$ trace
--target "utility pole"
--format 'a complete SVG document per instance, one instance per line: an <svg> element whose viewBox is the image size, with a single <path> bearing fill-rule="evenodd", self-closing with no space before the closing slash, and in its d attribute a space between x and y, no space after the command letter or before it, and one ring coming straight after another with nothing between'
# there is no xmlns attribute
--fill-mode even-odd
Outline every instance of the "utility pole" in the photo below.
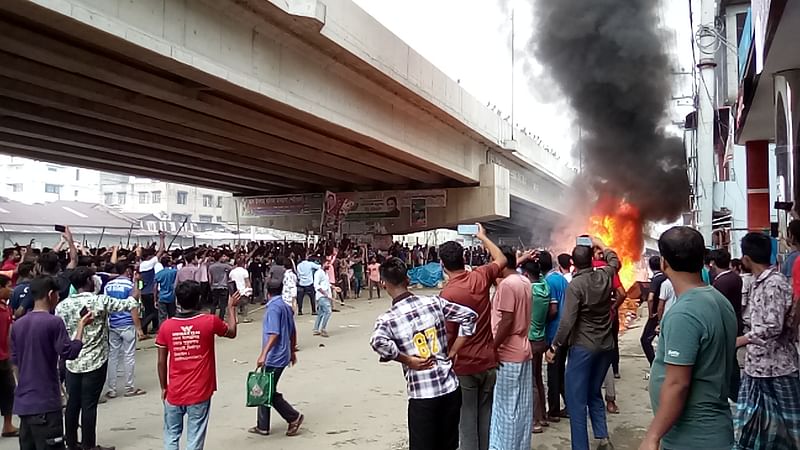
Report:
<svg viewBox="0 0 800 450"><path fill-rule="evenodd" d="M698 181L697 192L699 209L696 223L708 247L712 245L713 194L715 174L714 157L714 145L716 98L716 76L715 43L716 37L707 33L697 34L698 30L694 29L695 36L700 36L701 41L695 40L698 73L697 112L697 161ZM714 30L717 11L717 0L700 0L700 27L708 27Z"/></svg>

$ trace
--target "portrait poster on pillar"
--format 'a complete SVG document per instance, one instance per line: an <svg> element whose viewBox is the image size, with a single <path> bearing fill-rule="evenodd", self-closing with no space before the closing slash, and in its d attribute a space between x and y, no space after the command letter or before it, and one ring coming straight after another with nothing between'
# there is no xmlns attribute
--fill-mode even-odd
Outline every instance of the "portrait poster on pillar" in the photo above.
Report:
<svg viewBox="0 0 800 450"><path fill-rule="evenodd" d="M444 189L425 190L383 191L339 193L337 195L352 202L352 206L346 215L345 221L392 220L400 218L404 214L410 214L413 200L424 201L427 208L442 208L447 206L447 195ZM405 224L408 224L410 219L406 218Z"/></svg>
<svg viewBox="0 0 800 450"><path fill-rule="evenodd" d="M347 215L352 209L354 205L353 201L339 193L335 193L328 191L325 194L321 232L324 237L330 234L338 237L341 233L341 225Z"/></svg>
<svg viewBox="0 0 800 450"><path fill-rule="evenodd" d="M411 199L410 208L410 215L411 221L410 226L413 228L423 228L427 226L427 202L425 198L415 198Z"/></svg>

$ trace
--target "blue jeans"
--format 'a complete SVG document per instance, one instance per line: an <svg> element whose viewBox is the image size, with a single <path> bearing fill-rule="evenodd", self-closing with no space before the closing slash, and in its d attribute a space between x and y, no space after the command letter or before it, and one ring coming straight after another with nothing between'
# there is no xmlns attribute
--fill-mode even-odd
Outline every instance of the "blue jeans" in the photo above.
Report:
<svg viewBox="0 0 800 450"><path fill-rule="evenodd" d="M314 327L314 331L326 331L328 321L332 313L332 307L331 300L326 297L319 297L317 300L317 316Z"/></svg>
<svg viewBox="0 0 800 450"><path fill-rule="evenodd" d="M184 422L184 415L187 416L187 443L186 450L203 450L209 420L210 406L210 399L204 402L186 406L174 406L164 400L164 450L179 450L179 442L183 432Z"/></svg>
<svg viewBox="0 0 800 450"><path fill-rule="evenodd" d="M592 424L593 434L596 439L609 438L606 420L605 405L601 390L603 382L611 364L613 351L593 352L584 347L575 345L570 349L565 376L565 393L567 410L570 417L571 438L573 450L589 450L589 443L587 425L587 409Z"/></svg>

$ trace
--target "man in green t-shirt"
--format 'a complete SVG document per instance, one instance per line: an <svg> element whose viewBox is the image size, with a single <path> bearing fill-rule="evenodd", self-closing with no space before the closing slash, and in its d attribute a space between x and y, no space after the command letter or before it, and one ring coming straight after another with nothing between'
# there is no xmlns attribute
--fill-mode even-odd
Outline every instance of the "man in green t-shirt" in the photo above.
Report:
<svg viewBox="0 0 800 450"><path fill-rule="evenodd" d="M730 409L728 403L729 384L734 367L737 324L735 313L731 305L723 295L703 282L701 274L703 268L704 242L699 232L689 227L673 227L658 239L663 271L671 281L677 297L674 304L663 317L656 358L652 366L649 390L654 416L639 450L676 449L729 450L733 444L733 429Z"/></svg>

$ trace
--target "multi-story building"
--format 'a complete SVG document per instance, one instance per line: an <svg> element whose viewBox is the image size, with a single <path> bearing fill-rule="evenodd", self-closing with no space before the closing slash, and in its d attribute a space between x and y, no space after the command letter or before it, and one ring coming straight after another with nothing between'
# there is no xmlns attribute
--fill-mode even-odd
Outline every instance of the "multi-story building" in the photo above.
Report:
<svg viewBox="0 0 800 450"><path fill-rule="evenodd" d="M191 223L199 223L218 224L224 222L223 215L223 206L233 197L231 193L181 184L131 176L104 175L101 182L102 201L105 205L115 207L126 213L151 214L163 220L180 223L187 219Z"/></svg>
<svg viewBox="0 0 800 450"><path fill-rule="evenodd" d="M0 155L0 195L9 199L26 203L43 203L61 200L97 203L101 200L100 195L100 172L93 170L62 165L7 155Z"/></svg>
<svg viewBox="0 0 800 450"><path fill-rule="evenodd" d="M752 229L770 229L774 237L782 236L788 222L794 217L800 217L800 184L797 180L800 134L800 98L797 94L800 90L800 54L797 50L798 35L800 27L800 2L786 0L755 0L742 2L748 7L745 32L741 37L737 62L739 67L737 108L735 112L736 142L746 147L748 172L752 177L746 188L749 208L748 227Z"/></svg>
<svg viewBox="0 0 800 450"><path fill-rule="evenodd" d="M689 174L692 187L692 210L686 221L700 230L710 247L728 249L735 257L740 255L739 241L750 227L749 215L753 212L748 200L748 192L753 181L749 150L735 140L735 123L738 110L739 84L742 74L740 43L749 37L748 0L694 0L692 7L689 31L694 44L688 69L692 74L694 111L687 116L684 127L689 166Z"/></svg>

